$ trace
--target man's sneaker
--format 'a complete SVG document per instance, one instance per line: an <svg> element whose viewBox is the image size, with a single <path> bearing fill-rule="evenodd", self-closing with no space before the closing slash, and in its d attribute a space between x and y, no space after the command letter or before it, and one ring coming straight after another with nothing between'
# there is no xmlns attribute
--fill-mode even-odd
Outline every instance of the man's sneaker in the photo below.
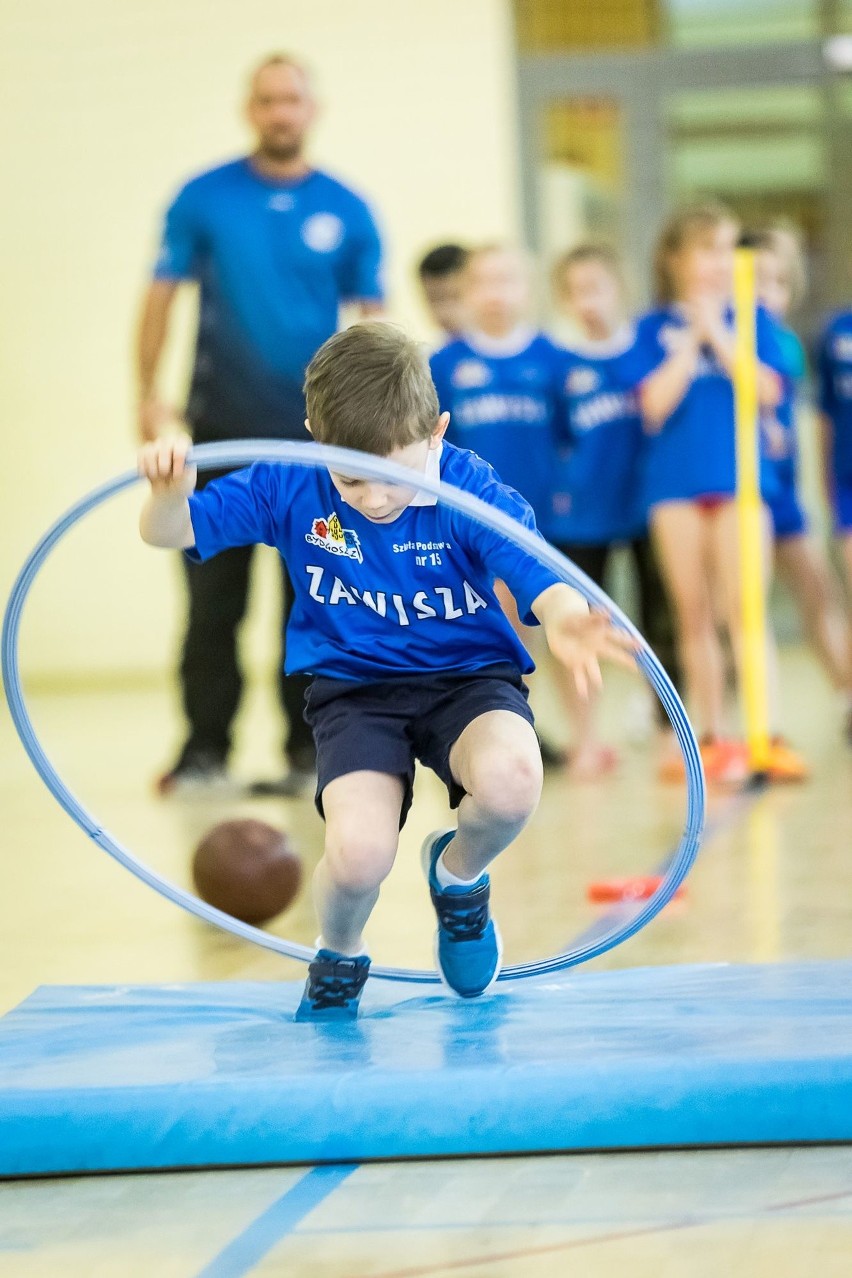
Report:
<svg viewBox="0 0 852 1278"><path fill-rule="evenodd" d="M438 920L435 948L436 965L443 983L453 992L463 998L472 998L485 993L495 982L499 973L502 945L499 932L489 913L490 879L485 873L470 887L460 886L440 887L435 872L437 860L455 834L454 830L434 832L425 840L421 850L421 860Z"/></svg>
<svg viewBox="0 0 852 1278"><path fill-rule="evenodd" d="M283 776L254 782L249 787L249 794L258 797L304 798L315 790L317 781L316 764L316 753L313 747L300 747L287 753L287 771Z"/></svg>
<svg viewBox="0 0 852 1278"><path fill-rule="evenodd" d="M161 796L183 793L205 792L212 789L222 790L231 788L224 757L214 752L206 750L184 749L174 767L158 778L155 783L156 792Z"/></svg>
<svg viewBox="0 0 852 1278"><path fill-rule="evenodd" d="M568 760L568 753L545 738L539 736L539 743L543 769L547 771L564 768Z"/></svg>
<svg viewBox="0 0 852 1278"><path fill-rule="evenodd" d="M354 1020L357 1016L359 1000L369 974L370 958L365 955L350 957L328 949L320 949L309 966L308 977L302 999L295 1016L296 1021L319 1020Z"/></svg>

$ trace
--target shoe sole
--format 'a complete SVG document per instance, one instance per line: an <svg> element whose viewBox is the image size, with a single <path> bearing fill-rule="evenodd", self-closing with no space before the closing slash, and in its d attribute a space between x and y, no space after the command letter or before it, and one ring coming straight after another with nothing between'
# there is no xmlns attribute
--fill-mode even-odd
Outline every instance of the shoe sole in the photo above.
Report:
<svg viewBox="0 0 852 1278"><path fill-rule="evenodd" d="M439 953L440 927L436 928L433 944L433 955L435 966L442 985L453 997L465 1000L481 997L492 990L500 975L503 951L502 937L496 921L491 917L497 945L497 962L494 974L487 986L475 994L462 994L447 981L440 964ZM446 827L432 832L423 842L420 855L421 865L428 885L430 887L431 851L435 841L447 833L454 832L454 827Z"/></svg>

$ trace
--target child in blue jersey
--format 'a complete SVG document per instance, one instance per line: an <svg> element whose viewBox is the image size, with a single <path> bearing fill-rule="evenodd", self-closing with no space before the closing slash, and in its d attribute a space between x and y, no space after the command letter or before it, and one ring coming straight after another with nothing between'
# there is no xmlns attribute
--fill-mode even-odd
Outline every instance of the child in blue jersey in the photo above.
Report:
<svg viewBox="0 0 852 1278"><path fill-rule="evenodd" d="M451 340L431 357L431 368L441 410L450 414L448 441L476 453L495 467L503 482L516 489L528 501L545 536L551 537L548 525L552 477L562 413L562 355L553 342L528 322L531 306L530 270L520 251L494 244L469 251L462 273L462 308L468 327L464 334ZM510 592L498 583L498 598L520 634L522 623ZM566 756L544 739L541 752L546 766L563 765Z"/></svg>
<svg viewBox="0 0 852 1278"><path fill-rule="evenodd" d="M631 360L631 376L637 384L645 432L644 495L661 566L676 617L681 661L693 711L702 733L705 770L710 780L740 780L748 770L745 747L723 735L725 673L716 615L719 607L738 664L742 653L738 523L734 500L736 488L734 409L732 375L734 352L733 317L730 304L734 253L739 229L733 215L722 206L711 203L687 208L671 218L660 236L655 265L660 306L641 319ZM758 391L762 409L774 411L782 399L786 361L775 324L761 307L757 311ZM779 738L774 741L769 770L778 779L800 779L806 774L803 763ZM764 467L762 480L771 484L771 472ZM766 512L767 547L772 541Z"/></svg>
<svg viewBox="0 0 852 1278"><path fill-rule="evenodd" d="M321 934L298 1016L353 1016L370 967L361 935L397 852L398 834L410 806L416 758L440 775L458 812L458 826L427 838L421 855L438 921L436 960L445 983L462 998L480 995L497 979L500 956L499 933L490 917L488 865L519 833L538 804L542 763L522 678L533 666L493 593L495 576L507 581L528 624L542 623L551 651L573 671L580 692L600 681L600 656L631 664L632 643L554 574L502 537L412 488L362 480L320 468L258 464L195 491L183 441L161 440L142 449L139 466L152 485L141 519L142 536L153 545L177 547L202 560L231 546L265 542L285 555L296 592L288 629L287 668L313 676L305 706L317 746L317 805L326 822L325 852L313 880ZM484 461L443 441L446 426L423 353L400 329L368 322L331 337L310 363L305 384L310 429L317 440L371 452L470 492L534 530L532 508Z"/></svg>
<svg viewBox="0 0 852 1278"><path fill-rule="evenodd" d="M618 255L605 244L581 244L560 257L553 270L555 305L582 333L580 340L573 339L564 355L563 391L567 408L567 440L559 456L551 483L552 507L548 523L550 539L597 584L603 586L611 555L620 543L629 546L638 584L640 627L669 671L674 674L672 619L647 535L646 518L639 481L639 466L643 435L636 394L624 385L621 363L635 341L635 327L627 320L623 269ZM568 772L578 779L594 779L612 769L618 761L614 751L597 740L592 699L578 700L565 680L575 728Z"/></svg>
<svg viewBox="0 0 852 1278"><path fill-rule="evenodd" d="M754 249L757 287L759 299L779 324L779 336L789 364L784 396L772 417L768 460L776 481L767 499L775 538L775 565L798 606L804 628L831 681L842 698L847 729L852 732L852 635L842 602L842 592L822 546L810 530L799 491L797 423L797 395L806 372L805 353L795 333L785 323L793 305L804 295L805 274L800 243L787 228L771 228L742 237L744 245Z"/></svg>
<svg viewBox="0 0 852 1278"><path fill-rule="evenodd" d="M469 251L463 274L463 303L468 323L467 331L438 350L430 361L441 410L450 414L448 441L473 451L494 466L504 483L518 490L531 505L544 535L548 535L552 471L561 410L562 356L555 344L527 321L531 306L529 270L520 252L501 246L490 246Z"/></svg>
<svg viewBox="0 0 852 1278"><path fill-rule="evenodd" d="M852 309L836 314L825 329L819 345L817 365L819 388L819 404L825 436L826 487L833 507L836 532L840 541L848 587L852 594ZM852 741L852 716L849 723L849 736Z"/></svg>

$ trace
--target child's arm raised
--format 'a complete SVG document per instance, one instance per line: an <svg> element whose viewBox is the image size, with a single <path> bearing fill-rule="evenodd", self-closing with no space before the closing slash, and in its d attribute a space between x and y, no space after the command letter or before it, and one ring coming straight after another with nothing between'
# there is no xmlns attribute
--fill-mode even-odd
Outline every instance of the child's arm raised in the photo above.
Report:
<svg viewBox="0 0 852 1278"><path fill-rule="evenodd" d="M138 455L138 469L141 476L148 479L151 489L140 516L140 532L144 541L156 547L178 549L190 549L195 543L188 498L195 488L197 472L195 467L187 465L187 457L190 445L189 437L184 435L162 437L143 446Z"/></svg>
<svg viewBox="0 0 852 1278"><path fill-rule="evenodd" d="M557 582L540 593L532 604L532 611L543 626L550 650L573 674L578 693L584 700L592 690L601 686L602 678L599 663L601 659L612 661L634 670L638 644L629 634L616 628L607 614L599 610L590 611L586 602L571 586Z"/></svg>

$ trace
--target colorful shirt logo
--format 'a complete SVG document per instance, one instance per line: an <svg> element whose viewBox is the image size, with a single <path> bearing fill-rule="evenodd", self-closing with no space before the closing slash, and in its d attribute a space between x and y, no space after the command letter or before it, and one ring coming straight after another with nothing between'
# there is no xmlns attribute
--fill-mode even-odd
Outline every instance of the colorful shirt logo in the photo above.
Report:
<svg viewBox="0 0 852 1278"><path fill-rule="evenodd" d="M332 513L326 518L320 518L313 520L310 532L306 534L306 541L333 554L353 559L359 563L364 562L359 539L355 530L344 529L337 514Z"/></svg>

